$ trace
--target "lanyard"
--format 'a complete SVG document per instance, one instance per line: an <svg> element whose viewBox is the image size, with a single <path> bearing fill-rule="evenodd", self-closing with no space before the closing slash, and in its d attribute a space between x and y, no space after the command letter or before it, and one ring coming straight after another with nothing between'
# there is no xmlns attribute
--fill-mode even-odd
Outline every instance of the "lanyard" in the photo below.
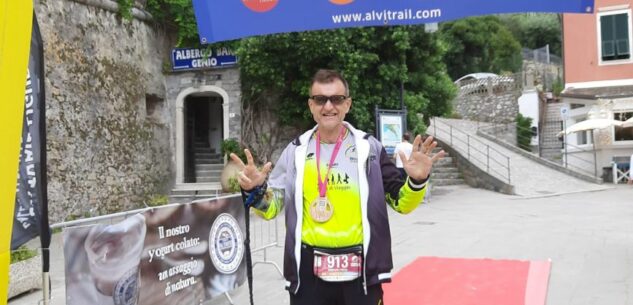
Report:
<svg viewBox="0 0 633 305"><path fill-rule="evenodd" d="M340 132L338 137L329 163L327 167L327 172L324 180L321 182L320 167L320 132L317 132L316 139L316 160L318 179L319 195L321 198L325 198L327 189L327 184L328 178L332 165L333 164L341 146L342 146L343 135L344 135L346 129L343 125Z"/></svg>

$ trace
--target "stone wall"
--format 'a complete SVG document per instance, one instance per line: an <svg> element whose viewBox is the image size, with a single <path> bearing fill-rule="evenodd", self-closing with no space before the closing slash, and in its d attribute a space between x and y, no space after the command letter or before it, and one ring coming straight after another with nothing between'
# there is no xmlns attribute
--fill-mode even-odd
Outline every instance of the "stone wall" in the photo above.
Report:
<svg viewBox="0 0 633 305"><path fill-rule="evenodd" d="M158 110L150 114L146 111L147 98L160 105L165 96L163 68L169 57L169 47L173 45L167 35L155 26L139 20L123 20L110 10L87 4L91 2L66 0L52 1L39 0L34 3L44 42L47 115L48 191L50 219L52 224L71 218L102 214L141 207L152 195L166 193L170 182L169 118L166 107L153 107ZM111 5L116 2L100 1Z"/></svg>
<svg viewBox="0 0 633 305"><path fill-rule="evenodd" d="M520 95L520 91L507 91L509 92L487 94L489 93L478 94L471 94L458 96L453 102L454 113L465 119L482 122L503 123L507 123L516 121L516 117L519 112L518 98Z"/></svg>

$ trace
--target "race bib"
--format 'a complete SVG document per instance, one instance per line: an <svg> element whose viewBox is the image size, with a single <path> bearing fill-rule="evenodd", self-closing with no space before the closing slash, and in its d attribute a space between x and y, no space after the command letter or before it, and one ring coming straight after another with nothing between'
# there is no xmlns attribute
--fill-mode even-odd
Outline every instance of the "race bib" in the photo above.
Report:
<svg viewBox="0 0 633 305"><path fill-rule="evenodd" d="M339 282L350 281L360 277L362 270L362 255L360 251L355 251L347 253L332 254L317 250L314 250L314 263L313 270L315 275L325 281L332 282Z"/></svg>

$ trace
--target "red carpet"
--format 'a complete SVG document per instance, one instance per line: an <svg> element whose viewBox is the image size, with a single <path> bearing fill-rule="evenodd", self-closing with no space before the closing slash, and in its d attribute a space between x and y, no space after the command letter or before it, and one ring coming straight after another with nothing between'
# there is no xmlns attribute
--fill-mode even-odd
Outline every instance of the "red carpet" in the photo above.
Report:
<svg viewBox="0 0 633 305"><path fill-rule="evenodd" d="M425 257L419 257L412 263L406 266L393 277L392 283L383 285L384 293L384 300L386 305L504 305L545 305L551 261L530 261Z"/></svg>

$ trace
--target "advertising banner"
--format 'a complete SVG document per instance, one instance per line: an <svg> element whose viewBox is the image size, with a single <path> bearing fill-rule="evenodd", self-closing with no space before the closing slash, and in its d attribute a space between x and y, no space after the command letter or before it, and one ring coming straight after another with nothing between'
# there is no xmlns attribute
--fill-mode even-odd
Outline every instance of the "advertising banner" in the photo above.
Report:
<svg viewBox="0 0 633 305"><path fill-rule="evenodd" d="M183 204L155 208L110 225L101 224L66 229L64 233L64 252L66 259L66 304L71 305L140 305L199 304L237 288L245 282L244 238L245 234L244 209L241 196L237 195Z"/></svg>
<svg viewBox="0 0 633 305"><path fill-rule="evenodd" d="M594 0L477 0L400 0L396 1L378 0L259 0L227 0L223 1L193 0L194 9L201 41L203 44L265 34L351 27L423 24L456 19L471 16L505 13L528 12L547 12L560 13L564 12L593 13Z"/></svg>
<svg viewBox="0 0 633 305"><path fill-rule="evenodd" d="M36 18L33 18L29 61L27 73L24 101L24 113L22 131L21 151L20 155L14 213L13 230L11 248L16 249L31 239L41 234L47 240L49 234L48 223L48 213L45 177L46 179L45 119L43 55L43 44ZM43 248L49 248L47 243Z"/></svg>
<svg viewBox="0 0 633 305"><path fill-rule="evenodd" d="M24 82L26 76L33 11L33 1L0 0L0 102L0 121L3 125L0 129L0 188L0 277L5 280L0 280L0 304L7 304L7 297L10 251L15 199L16 176L18 165L19 148L24 106Z"/></svg>

